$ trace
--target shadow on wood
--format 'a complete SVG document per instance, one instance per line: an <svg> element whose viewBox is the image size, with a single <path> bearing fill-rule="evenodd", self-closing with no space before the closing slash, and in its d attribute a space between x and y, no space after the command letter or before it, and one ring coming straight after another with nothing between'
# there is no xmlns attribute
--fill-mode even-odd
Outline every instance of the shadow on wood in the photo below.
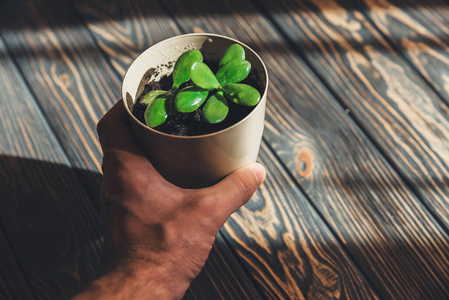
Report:
<svg viewBox="0 0 449 300"><path fill-rule="evenodd" d="M101 239L98 214L88 214L95 210L86 208L92 205L89 198L80 184L73 171L69 166L31 159L2 155L0 159L1 178L0 183L0 220L20 264L38 298L53 299L69 295L93 278L100 262ZM88 171L77 171L83 173L91 173ZM99 178L101 174L93 174Z"/></svg>
<svg viewBox="0 0 449 300"><path fill-rule="evenodd" d="M31 289L38 299L60 299L71 296L81 290L95 277L101 262L102 244L99 216L91 207L90 199L78 180L78 176L96 177L98 182L101 182L101 174L85 170L73 169L66 165L0 154L0 221L8 240L26 278L31 285ZM251 299L259 298L257 292L219 234L205 266L186 294L185 299L214 299L223 298L235 299L241 295ZM0 271L3 264L0 257ZM96 202L100 199L92 199Z"/></svg>

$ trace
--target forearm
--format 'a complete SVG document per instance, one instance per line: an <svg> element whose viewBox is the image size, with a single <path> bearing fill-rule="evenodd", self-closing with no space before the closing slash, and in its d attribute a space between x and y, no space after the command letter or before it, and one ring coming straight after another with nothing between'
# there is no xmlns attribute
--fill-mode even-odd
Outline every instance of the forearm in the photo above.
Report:
<svg viewBox="0 0 449 300"><path fill-rule="evenodd" d="M147 266L143 263L142 265L134 266L120 266L102 276L98 279L91 283L83 293L76 296L73 300L100 299L181 299L189 286L189 283L184 283L172 277L165 275L164 270L153 266Z"/></svg>

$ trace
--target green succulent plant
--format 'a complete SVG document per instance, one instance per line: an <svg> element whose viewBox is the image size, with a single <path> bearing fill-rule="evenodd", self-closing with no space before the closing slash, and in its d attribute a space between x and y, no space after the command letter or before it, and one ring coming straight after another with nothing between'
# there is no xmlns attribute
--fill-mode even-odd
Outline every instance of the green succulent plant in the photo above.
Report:
<svg viewBox="0 0 449 300"><path fill-rule="evenodd" d="M219 123L225 119L229 111L228 101L245 106L255 106L260 100L260 94L257 89L249 85L240 83L249 75L251 68L250 62L245 59L245 52L242 46L235 44L226 49L219 63L218 71L214 74L208 65L204 64L201 52L197 50L190 50L181 55L175 64L173 75L173 87L168 91L157 90L150 92L144 96L140 103L147 105L144 116L147 125L153 128L162 124L171 116L181 113L190 113L195 111L203 105L202 114L204 121L213 124ZM179 89L182 84L190 80L195 84Z"/></svg>

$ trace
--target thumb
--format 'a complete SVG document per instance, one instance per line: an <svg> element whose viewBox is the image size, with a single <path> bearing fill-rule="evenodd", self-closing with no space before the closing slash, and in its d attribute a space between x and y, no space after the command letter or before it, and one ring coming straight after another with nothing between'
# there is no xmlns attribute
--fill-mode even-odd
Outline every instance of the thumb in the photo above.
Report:
<svg viewBox="0 0 449 300"><path fill-rule="evenodd" d="M239 169L238 169L226 177L220 182L213 186L205 189L209 193L216 196L217 203L216 203L218 211L225 213L227 213L227 217L244 205L244 204L248 202L257 189L263 182L266 176L266 170L260 163L252 163Z"/></svg>

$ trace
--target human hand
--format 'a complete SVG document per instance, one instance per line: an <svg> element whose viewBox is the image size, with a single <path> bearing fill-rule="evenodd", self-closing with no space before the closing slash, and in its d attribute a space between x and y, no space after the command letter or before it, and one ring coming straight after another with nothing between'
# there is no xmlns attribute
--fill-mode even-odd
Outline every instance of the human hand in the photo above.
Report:
<svg viewBox="0 0 449 300"><path fill-rule="evenodd" d="M100 121L97 128L104 156L103 165L102 203L103 213L105 269L103 276L92 284L86 293L79 295L80 299L92 298L135 299L145 298L180 299L203 267L211 249L216 235L231 214L237 210L249 200L257 188L265 180L265 169L259 164L253 163L234 172L212 187L194 190L182 189L166 181L154 168L150 162L138 148L127 123L127 116L121 100Z"/></svg>

